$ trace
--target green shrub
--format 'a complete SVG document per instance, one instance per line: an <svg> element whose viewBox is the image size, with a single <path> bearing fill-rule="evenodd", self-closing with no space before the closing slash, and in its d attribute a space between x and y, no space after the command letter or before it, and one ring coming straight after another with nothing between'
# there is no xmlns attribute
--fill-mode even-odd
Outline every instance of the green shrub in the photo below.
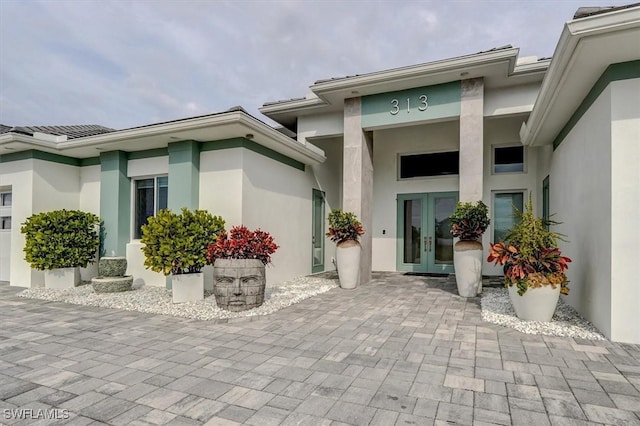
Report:
<svg viewBox="0 0 640 426"><path fill-rule="evenodd" d="M25 236L25 259L34 269L43 270L72 267L86 267L88 263L93 263L96 254L100 244L99 234L101 221L99 217L91 213L74 210L57 210L32 215L22 224L21 231Z"/></svg>
<svg viewBox="0 0 640 426"><path fill-rule="evenodd" d="M464 203L458 202L454 213L449 217L451 224L451 234L461 240L474 241L480 239L482 235L486 230L490 223L487 206L481 201L477 201L475 205L469 202Z"/></svg>
<svg viewBox="0 0 640 426"><path fill-rule="evenodd" d="M168 275L170 274L199 273L207 263L207 249L210 244L214 244L218 234L224 230L225 221L220 216L213 216L208 211L202 210L192 211L183 207L181 214L174 213L167 209L161 211L154 217L149 218L147 224L142 226L142 236L141 241L144 245L142 249L145 256L145 268Z"/></svg>
<svg viewBox="0 0 640 426"><path fill-rule="evenodd" d="M358 241L359 236L364 235L364 229L354 213L350 212L345 212L340 209L333 209L328 216L329 228L326 236L338 244L345 241L350 240Z"/></svg>

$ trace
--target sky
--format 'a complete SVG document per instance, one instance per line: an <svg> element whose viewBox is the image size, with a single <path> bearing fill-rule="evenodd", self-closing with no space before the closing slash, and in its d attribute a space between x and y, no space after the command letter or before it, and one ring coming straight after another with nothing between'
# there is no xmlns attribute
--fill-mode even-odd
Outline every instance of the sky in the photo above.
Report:
<svg viewBox="0 0 640 426"><path fill-rule="evenodd" d="M257 111L265 102L306 96L315 80L371 72L470 54L510 44L520 49L520 56L551 57L564 25L580 6L620 6L634 1L601 0L455 1L367 1L363 0L325 1L232 1L188 0L180 1L0 0L0 123L10 126L96 124L118 129L219 112L241 104L250 114L269 122Z"/></svg>

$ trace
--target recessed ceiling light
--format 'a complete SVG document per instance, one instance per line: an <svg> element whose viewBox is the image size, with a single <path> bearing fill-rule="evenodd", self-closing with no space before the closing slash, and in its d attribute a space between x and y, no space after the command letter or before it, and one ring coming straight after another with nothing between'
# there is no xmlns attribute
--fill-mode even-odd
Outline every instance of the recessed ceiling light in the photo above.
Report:
<svg viewBox="0 0 640 426"><path fill-rule="evenodd" d="M170 139L175 140L179 140L180 138L176 136L170 136Z"/></svg>
<svg viewBox="0 0 640 426"><path fill-rule="evenodd" d="M467 71L463 72L459 75L463 77L465 76L468 76L469 74L469 72L465 72Z"/></svg>
<svg viewBox="0 0 640 426"><path fill-rule="evenodd" d="M253 139L254 137L255 136L251 133L249 133L245 135L245 138L248 139Z"/></svg>

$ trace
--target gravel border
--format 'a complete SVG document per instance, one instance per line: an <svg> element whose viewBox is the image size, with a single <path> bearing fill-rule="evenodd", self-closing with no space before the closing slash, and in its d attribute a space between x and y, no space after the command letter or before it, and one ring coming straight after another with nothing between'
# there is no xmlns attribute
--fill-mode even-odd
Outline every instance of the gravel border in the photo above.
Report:
<svg viewBox="0 0 640 426"><path fill-rule="evenodd" d="M218 308L212 291L205 291L205 297L204 301L177 304L173 304L171 290L160 287L144 286L131 291L116 293L96 293L90 285L83 285L70 289L61 290L41 288L27 289L17 294L19 297L74 304L173 316L201 320L225 320L237 318L243 318L267 315L311 297L328 291L339 286L337 280L310 276L302 276L265 290L265 300L262 306L250 310L239 312L230 312Z"/></svg>
<svg viewBox="0 0 640 426"><path fill-rule="evenodd" d="M607 340L593 324L583 318L569 305L564 303L560 298L551 322L527 321L518 319L513 308L506 288L490 288L484 287L481 300L482 319L488 322L508 327L527 334L556 336L580 338L588 340Z"/></svg>

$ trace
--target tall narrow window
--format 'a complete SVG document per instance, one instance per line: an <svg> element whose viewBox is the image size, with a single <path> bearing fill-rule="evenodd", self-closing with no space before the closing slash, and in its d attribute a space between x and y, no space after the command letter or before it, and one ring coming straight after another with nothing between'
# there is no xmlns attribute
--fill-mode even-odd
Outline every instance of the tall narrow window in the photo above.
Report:
<svg viewBox="0 0 640 426"><path fill-rule="evenodd" d="M146 224L149 217L154 216L159 210L167 208L168 192L168 176L159 176L159 177L135 180L135 209L134 238L137 239L141 238L141 227Z"/></svg>
<svg viewBox="0 0 640 426"><path fill-rule="evenodd" d="M549 176L547 175L543 181L542 192L542 209L543 219L545 223L545 228L549 229L550 212L549 193Z"/></svg>
<svg viewBox="0 0 640 426"><path fill-rule="evenodd" d="M504 240L505 237L510 229L517 223L518 219L514 214L514 207L521 211L523 210L524 200L524 192L509 192L507 193L496 193L494 196L494 207L493 212L494 216L493 225L493 242L498 242Z"/></svg>
<svg viewBox="0 0 640 426"><path fill-rule="evenodd" d="M4 193L0 193L0 206L4 206L7 207L12 205L12 193L10 192L6 192Z"/></svg>
<svg viewBox="0 0 640 426"><path fill-rule="evenodd" d="M494 160L493 169L494 173L516 173L524 171L524 148L521 144L520 146L500 147L494 147L493 160Z"/></svg>

